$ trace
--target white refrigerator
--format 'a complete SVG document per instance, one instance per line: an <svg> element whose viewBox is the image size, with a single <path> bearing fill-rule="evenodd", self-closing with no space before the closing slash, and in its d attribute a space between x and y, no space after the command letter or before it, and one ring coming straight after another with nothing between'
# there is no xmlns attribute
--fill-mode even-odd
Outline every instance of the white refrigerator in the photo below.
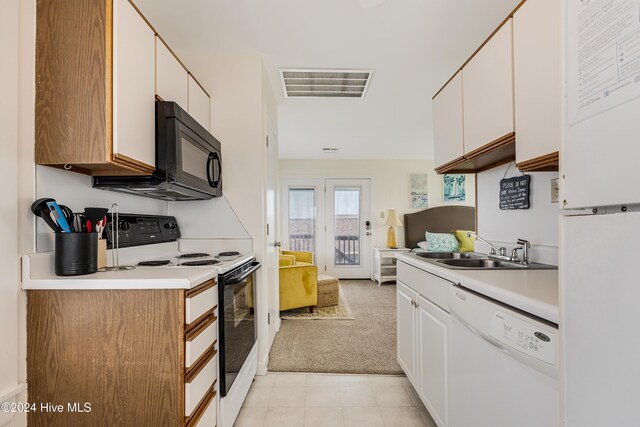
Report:
<svg viewBox="0 0 640 427"><path fill-rule="evenodd" d="M561 185L564 214L561 218L560 293L561 308L563 424L570 427L640 426L640 0L566 0L566 101L565 134L561 151Z"/></svg>

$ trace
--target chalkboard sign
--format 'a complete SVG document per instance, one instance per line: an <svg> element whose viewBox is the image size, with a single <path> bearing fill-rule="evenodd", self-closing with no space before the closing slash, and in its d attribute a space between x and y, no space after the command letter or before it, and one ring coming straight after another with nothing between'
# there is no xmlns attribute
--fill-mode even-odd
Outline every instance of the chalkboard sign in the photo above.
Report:
<svg viewBox="0 0 640 427"><path fill-rule="evenodd" d="M530 205L529 199L530 193L530 175L522 175L520 176L500 180L500 209L503 210L529 209Z"/></svg>

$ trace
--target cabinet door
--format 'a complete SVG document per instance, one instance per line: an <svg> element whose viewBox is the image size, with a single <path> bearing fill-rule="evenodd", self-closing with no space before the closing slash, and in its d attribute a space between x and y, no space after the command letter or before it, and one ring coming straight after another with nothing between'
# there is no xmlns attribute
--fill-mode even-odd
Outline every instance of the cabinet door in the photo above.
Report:
<svg viewBox="0 0 640 427"><path fill-rule="evenodd" d="M155 163L155 33L128 0L116 0L113 4L113 153L115 158L134 164L140 163L154 169Z"/></svg>
<svg viewBox="0 0 640 427"><path fill-rule="evenodd" d="M555 0L529 0L523 4L513 16L514 64L515 104L515 126L517 138L516 149L516 162L520 163L559 151L562 131L562 95L561 90L562 72L561 61L562 57L561 46L561 13L562 3Z"/></svg>
<svg viewBox="0 0 640 427"><path fill-rule="evenodd" d="M189 75L188 85L189 89L188 94L188 113L194 118L204 127L209 131L210 115L210 99L206 92L203 90L193 77Z"/></svg>
<svg viewBox="0 0 640 427"><path fill-rule="evenodd" d="M397 360L411 383L415 386L416 382L416 317L414 303L418 294L400 282L397 283Z"/></svg>
<svg viewBox="0 0 640 427"><path fill-rule="evenodd" d="M442 90L433 100L434 142L435 166L438 167L450 162L464 155L463 138L463 98L462 75L460 71Z"/></svg>
<svg viewBox="0 0 640 427"><path fill-rule="evenodd" d="M186 111L188 108L188 82L189 76L187 71L160 38L156 37L156 93L163 101L172 101L177 103Z"/></svg>
<svg viewBox="0 0 640 427"><path fill-rule="evenodd" d="M429 412L439 426L446 426L448 422L448 356L450 315L419 295L417 299L418 309L418 324L417 328L418 356L417 360L418 370L418 393Z"/></svg>
<svg viewBox="0 0 640 427"><path fill-rule="evenodd" d="M463 69L462 74L464 95L463 100L464 124L464 150L467 154L514 131L514 120L512 30L512 21L510 18Z"/></svg>

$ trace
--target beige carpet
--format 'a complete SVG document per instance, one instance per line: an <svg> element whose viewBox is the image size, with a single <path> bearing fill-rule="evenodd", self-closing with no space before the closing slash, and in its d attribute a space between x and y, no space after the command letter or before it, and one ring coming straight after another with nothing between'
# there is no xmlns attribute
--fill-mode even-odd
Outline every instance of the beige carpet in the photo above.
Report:
<svg viewBox="0 0 640 427"><path fill-rule="evenodd" d="M301 308L283 311L280 313L281 319L294 320L354 320L354 316L342 287L339 284L339 301L337 305L322 307L316 307L312 313L310 313L308 307Z"/></svg>
<svg viewBox="0 0 640 427"><path fill-rule="evenodd" d="M396 360L396 305L395 284L389 283L379 286L374 282L366 280L341 280L341 285L353 312L355 320L326 320L314 322L307 322L283 319L280 331L276 336L270 355L269 370L276 372L307 372L330 373L379 374L400 374L402 371Z"/></svg>

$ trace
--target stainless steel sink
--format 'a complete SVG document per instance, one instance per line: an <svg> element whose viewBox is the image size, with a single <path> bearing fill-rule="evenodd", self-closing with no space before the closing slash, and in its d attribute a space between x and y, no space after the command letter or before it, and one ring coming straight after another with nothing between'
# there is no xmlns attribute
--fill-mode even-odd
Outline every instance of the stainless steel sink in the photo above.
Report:
<svg viewBox="0 0 640 427"><path fill-rule="evenodd" d="M478 257L479 256L470 253L444 252L417 252L416 255L423 258L441 260L450 260L465 259L469 259Z"/></svg>
<svg viewBox="0 0 640 427"><path fill-rule="evenodd" d="M513 270L522 269L533 270L556 269L558 268L556 266L536 263L523 264L515 262L486 258L480 259L441 259L434 261L445 267L455 269L515 269Z"/></svg>

